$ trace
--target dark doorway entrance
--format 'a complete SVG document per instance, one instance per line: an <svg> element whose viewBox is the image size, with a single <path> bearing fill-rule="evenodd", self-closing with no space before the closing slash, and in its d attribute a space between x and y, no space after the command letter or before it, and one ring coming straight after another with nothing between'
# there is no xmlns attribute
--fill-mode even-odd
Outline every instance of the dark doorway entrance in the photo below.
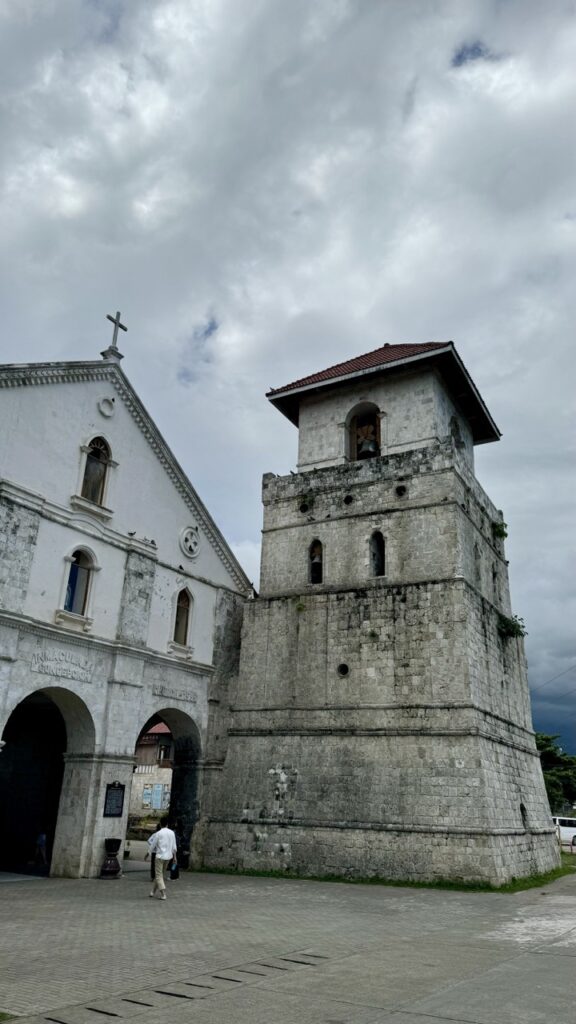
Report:
<svg viewBox="0 0 576 1024"><path fill-rule="evenodd" d="M0 759L0 869L25 873L48 874L55 832L64 766L63 755L68 744L64 718L54 702L45 694L38 692L29 696L18 705L8 720L2 738L5 742ZM45 836L45 845L40 839Z"/></svg>

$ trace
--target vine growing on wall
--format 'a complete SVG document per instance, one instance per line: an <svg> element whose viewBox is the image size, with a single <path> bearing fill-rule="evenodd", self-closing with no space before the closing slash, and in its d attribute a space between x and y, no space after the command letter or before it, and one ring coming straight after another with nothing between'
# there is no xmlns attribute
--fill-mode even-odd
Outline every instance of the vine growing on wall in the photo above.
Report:
<svg viewBox="0 0 576 1024"><path fill-rule="evenodd" d="M523 637L527 635L527 631L525 627L524 620L516 615L509 617L499 613L498 618L498 634L504 639Z"/></svg>
<svg viewBox="0 0 576 1024"><path fill-rule="evenodd" d="M494 539L498 539L505 540L508 535L507 528L507 524L503 521L492 521L492 533Z"/></svg>

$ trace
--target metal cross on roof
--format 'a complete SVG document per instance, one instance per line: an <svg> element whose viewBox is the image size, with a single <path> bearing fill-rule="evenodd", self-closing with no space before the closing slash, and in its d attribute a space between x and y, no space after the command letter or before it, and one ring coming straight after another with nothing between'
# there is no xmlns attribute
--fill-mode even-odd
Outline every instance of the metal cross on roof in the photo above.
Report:
<svg viewBox="0 0 576 1024"><path fill-rule="evenodd" d="M118 330L119 328L126 332L127 332L128 328L120 322L121 313L118 310L115 317L107 313L107 319L111 321L114 325L114 329L112 343L112 348L117 348L117 342Z"/></svg>

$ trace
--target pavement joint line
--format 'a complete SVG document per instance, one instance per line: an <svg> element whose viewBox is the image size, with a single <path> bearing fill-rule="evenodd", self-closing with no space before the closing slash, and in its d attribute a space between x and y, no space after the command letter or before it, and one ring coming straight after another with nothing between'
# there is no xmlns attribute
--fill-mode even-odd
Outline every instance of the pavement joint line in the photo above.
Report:
<svg viewBox="0 0 576 1024"><path fill-rule="evenodd" d="M300 964L307 966L315 966L307 961L299 960L293 958L287 957L280 957L278 958L285 962Z"/></svg>
<svg viewBox="0 0 576 1024"><path fill-rule="evenodd" d="M158 994L170 996L174 998L187 999L193 1000L194 996L190 995L190 996L180 993L173 992L166 990L153 990Z"/></svg>
<svg viewBox="0 0 576 1024"><path fill-rule="evenodd" d="M255 976L266 977L270 977L265 972L257 971L253 971L246 969L240 968L235 969L240 973L244 973L249 974Z"/></svg>
<svg viewBox="0 0 576 1024"><path fill-rule="evenodd" d="M262 966L277 970L284 971L289 971L290 969L291 968L285 967L281 967L277 965L264 963L260 961L256 962Z"/></svg>
<svg viewBox="0 0 576 1024"><path fill-rule="evenodd" d="M411 1017L419 1017L428 1021L439 1021L439 1024L446 1024L447 1021L450 1024L486 1024L486 1021L479 1021L477 1017L474 1021L468 1017L439 1017L438 1014L423 1014L419 1011L407 1010L386 1010L385 1013L390 1014L406 1014Z"/></svg>
<svg viewBox="0 0 576 1024"><path fill-rule="evenodd" d="M479 1020L477 1017L473 1019L460 1017L457 1018L445 1016L440 1017L436 1014L429 1014L425 1012L418 1011L414 1011L410 1009L398 1009L385 1012L396 1014L406 1014L415 1017L421 1017L429 1021L437 1021L441 1024L445 1024L446 1021L450 1024L486 1024L486 1021Z"/></svg>

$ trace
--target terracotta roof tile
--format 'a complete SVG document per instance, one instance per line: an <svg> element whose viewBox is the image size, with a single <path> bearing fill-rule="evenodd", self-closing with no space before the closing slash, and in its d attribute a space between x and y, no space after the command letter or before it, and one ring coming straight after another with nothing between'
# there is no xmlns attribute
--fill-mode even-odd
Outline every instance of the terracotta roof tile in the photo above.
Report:
<svg viewBox="0 0 576 1024"><path fill-rule="evenodd" d="M167 734L171 731L169 727L164 723L160 722L148 730L147 729L147 734Z"/></svg>
<svg viewBox="0 0 576 1024"><path fill-rule="evenodd" d="M310 385L327 381L359 371L375 368L386 363L423 354L429 351L445 348L450 342L436 343L431 342L418 344L387 344L371 352L356 357L291 383L283 387L274 389L268 392L268 397L278 394Z"/></svg>

